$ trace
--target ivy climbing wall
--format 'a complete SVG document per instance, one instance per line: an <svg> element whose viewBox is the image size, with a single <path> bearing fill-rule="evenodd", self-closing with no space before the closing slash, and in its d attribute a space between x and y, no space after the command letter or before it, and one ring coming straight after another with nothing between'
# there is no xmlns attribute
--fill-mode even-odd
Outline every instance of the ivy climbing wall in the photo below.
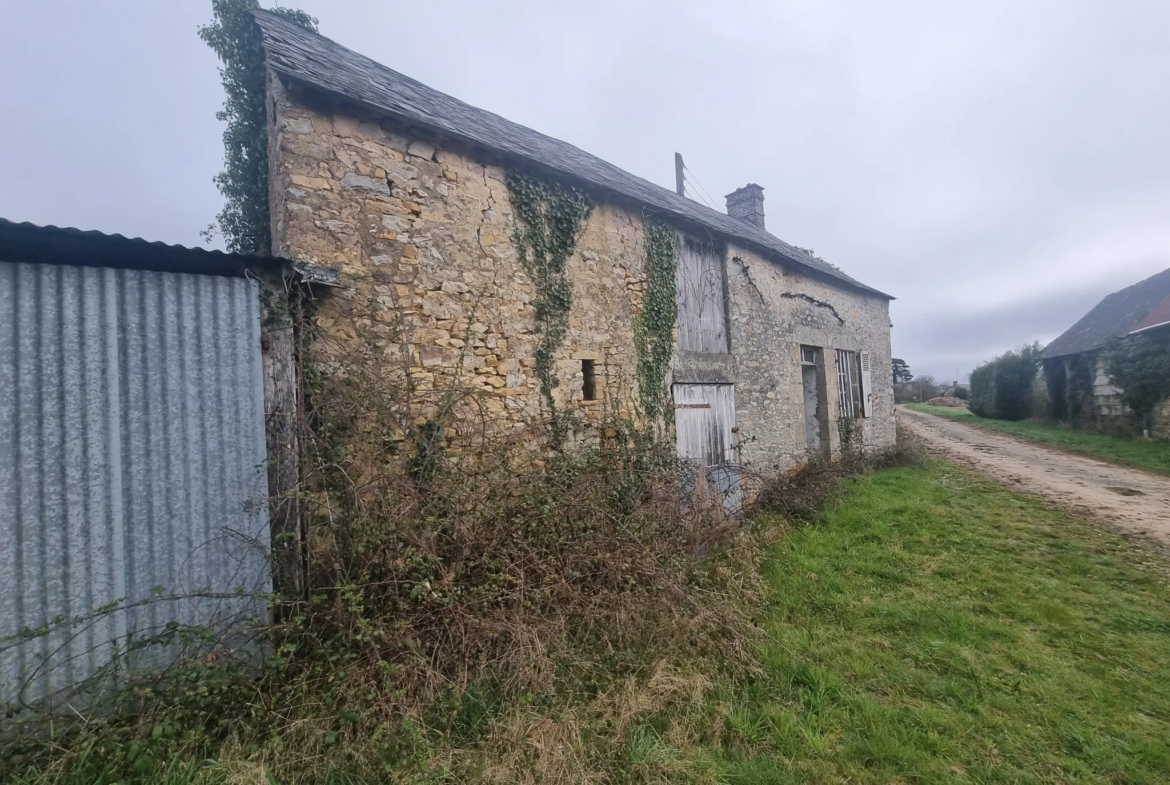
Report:
<svg viewBox="0 0 1170 785"><path fill-rule="evenodd" d="M799 347L803 343L822 347L831 359L836 349L871 352L875 406L857 428L866 447L889 447L894 442L888 302L797 274L742 248L720 248L721 274L726 277L729 353L680 353L677 342L676 258L682 243L678 230L633 205L618 205L533 172L507 169L483 151L472 151L434 134L361 114L272 80L269 148L274 252L340 270L338 282L316 305L314 348L322 373L336 378L352 373L355 362L381 384L407 390L419 422L441 413L449 440L530 420L556 418L564 441L592 439L607 412L670 426L669 383L736 384L737 437L745 460L765 469L803 458L805 433ZM596 400L585 400L583 360L596 368ZM837 406L833 384L829 386L831 412Z"/></svg>
<svg viewBox="0 0 1170 785"><path fill-rule="evenodd" d="M569 414L567 440L590 438L606 410L631 416L639 407L634 327L648 283L642 215L604 204L594 205L567 190L518 197L516 189L541 190L547 183L507 171L495 161L406 128L324 106L273 81L270 151L275 252L340 270L338 285L318 301L314 318L321 338L314 345L325 373L335 373L358 358L389 386L410 386L423 418L448 401L447 391L458 388L469 397L451 416L448 435L475 432L486 420L501 425ZM597 375L597 400L584 400L582 360L593 360ZM550 222L533 218L547 208L550 195L566 214ZM532 220L541 225L545 247L535 251ZM567 253L550 263L549 248L566 246ZM527 209L529 221L518 221L519 208Z"/></svg>

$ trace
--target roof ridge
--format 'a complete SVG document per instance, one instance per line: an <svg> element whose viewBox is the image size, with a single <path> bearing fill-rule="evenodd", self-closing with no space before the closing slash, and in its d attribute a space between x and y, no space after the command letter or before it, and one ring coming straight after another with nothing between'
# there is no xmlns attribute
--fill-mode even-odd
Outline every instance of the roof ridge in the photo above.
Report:
<svg viewBox="0 0 1170 785"><path fill-rule="evenodd" d="M1170 267L1140 281L1107 294L1069 328L1048 344L1041 353L1044 358L1051 358L1081 353L1096 348L1110 338L1126 334L1155 308L1170 297Z"/></svg>
<svg viewBox="0 0 1170 785"><path fill-rule="evenodd" d="M262 31L269 65L278 72L307 85L456 138L512 159L520 159L672 215L675 219L739 241L772 256L779 256L808 272L835 280L862 291L893 300L889 295L853 279L838 268L814 257L758 227L697 203L637 175L628 172L572 144L536 131L436 90L348 48L319 33L304 28L267 10L253 11Z"/></svg>

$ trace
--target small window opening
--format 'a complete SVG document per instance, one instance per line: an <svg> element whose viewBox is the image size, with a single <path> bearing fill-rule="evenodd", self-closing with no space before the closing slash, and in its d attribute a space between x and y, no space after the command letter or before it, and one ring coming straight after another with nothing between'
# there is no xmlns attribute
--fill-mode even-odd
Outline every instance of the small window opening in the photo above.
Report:
<svg viewBox="0 0 1170 785"><path fill-rule="evenodd" d="M801 346L801 357L802 365L817 365L817 351L816 347L808 346Z"/></svg>
<svg viewBox="0 0 1170 785"><path fill-rule="evenodd" d="M841 416L851 418L861 416L860 374L855 351L837 350L836 354L838 379L839 405Z"/></svg>
<svg viewBox="0 0 1170 785"><path fill-rule="evenodd" d="M597 394L595 370L595 360L589 359L585 359L581 361L582 365L583 387L583 396L584 400L597 400Z"/></svg>

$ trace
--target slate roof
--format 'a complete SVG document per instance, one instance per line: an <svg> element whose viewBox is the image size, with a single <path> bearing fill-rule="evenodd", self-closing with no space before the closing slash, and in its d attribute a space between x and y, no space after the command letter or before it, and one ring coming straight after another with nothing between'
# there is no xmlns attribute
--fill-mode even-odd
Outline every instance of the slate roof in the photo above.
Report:
<svg viewBox="0 0 1170 785"><path fill-rule="evenodd" d="M0 218L0 262L13 262L136 269L237 277L246 275L250 271L279 271L289 263L279 258L227 253L222 251L173 245L101 232L14 222Z"/></svg>
<svg viewBox="0 0 1170 785"><path fill-rule="evenodd" d="M1067 331L1050 343L1044 350L1042 356L1046 358L1077 354L1099 346L1112 337L1125 335L1135 330L1158 322L1146 322L1152 317L1170 308L1166 303L1170 296L1170 268L1145 280L1107 296Z"/></svg>
<svg viewBox="0 0 1170 785"><path fill-rule="evenodd" d="M272 13L256 11L269 66L278 73L300 83L504 156L542 167L591 186L670 214L683 223L697 226L808 271L863 292L889 299L893 298L854 279L843 272L748 223L709 208L627 172L576 147L450 97Z"/></svg>

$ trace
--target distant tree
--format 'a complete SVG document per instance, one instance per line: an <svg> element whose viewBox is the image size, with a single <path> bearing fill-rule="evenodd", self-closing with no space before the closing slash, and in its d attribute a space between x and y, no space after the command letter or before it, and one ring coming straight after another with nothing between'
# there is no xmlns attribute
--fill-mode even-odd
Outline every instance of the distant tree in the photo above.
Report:
<svg viewBox="0 0 1170 785"><path fill-rule="evenodd" d="M930 375L920 375L913 382L913 386L917 392L917 399L920 401L927 401L937 396L940 391L940 386L934 377Z"/></svg>
<svg viewBox="0 0 1170 785"><path fill-rule="evenodd" d="M893 374L893 383L896 384L903 382L908 382L913 381L914 377L908 365L904 360L897 358L892 358Z"/></svg>
<svg viewBox="0 0 1170 785"><path fill-rule="evenodd" d="M1118 395L1146 430L1150 427L1154 408L1161 401L1170 396L1170 332L1161 329L1159 336L1145 333L1115 339L1107 344L1102 354L1105 364L1105 370L1118 390Z"/></svg>
<svg viewBox="0 0 1170 785"><path fill-rule="evenodd" d="M960 386L955 388L955 397L961 400L965 401L969 400L969 391L964 387Z"/></svg>

